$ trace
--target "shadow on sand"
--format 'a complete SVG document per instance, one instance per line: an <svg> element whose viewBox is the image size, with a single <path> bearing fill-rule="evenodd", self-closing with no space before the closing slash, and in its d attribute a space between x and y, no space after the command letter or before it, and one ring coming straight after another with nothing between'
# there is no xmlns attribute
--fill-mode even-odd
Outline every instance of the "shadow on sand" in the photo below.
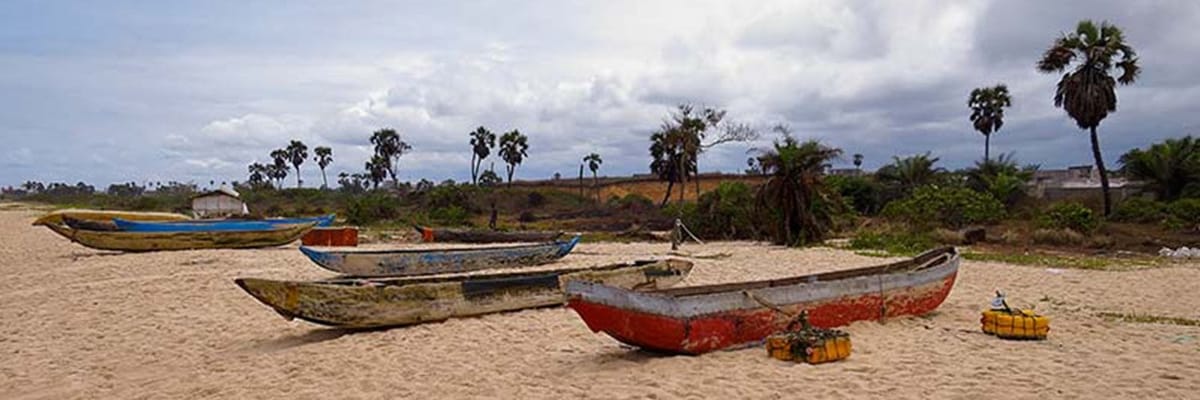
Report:
<svg viewBox="0 0 1200 400"><path fill-rule="evenodd" d="M320 328L311 330L299 335L288 336L254 344L244 350L254 352L269 353L337 339L347 335L384 331L387 328L373 329Z"/></svg>

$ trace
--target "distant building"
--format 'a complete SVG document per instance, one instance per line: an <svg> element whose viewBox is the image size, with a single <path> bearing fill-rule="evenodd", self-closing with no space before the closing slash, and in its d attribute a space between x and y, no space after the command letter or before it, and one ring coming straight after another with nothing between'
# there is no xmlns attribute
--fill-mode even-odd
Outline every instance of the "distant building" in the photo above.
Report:
<svg viewBox="0 0 1200 400"><path fill-rule="evenodd" d="M240 194L236 191L229 187L223 185L219 188L208 192L202 193L192 197L192 210L195 217L200 218L209 218L248 214L248 209L246 205L240 198Z"/></svg>
<svg viewBox="0 0 1200 400"><path fill-rule="evenodd" d="M1098 171L1090 164L1080 166L1071 166L1063 170L1036 170L1030 185L1032 186L1031 195L1035 197L1053 201L1071 199L1075 200L1090 197L1098 197L1103 193ZM1141 194L1143 185L1139 182L1133 182L1119 176L1114 176L1110 171L1109 185L1115 201Z"/></svg>
<svg viewBox="0 0 1200 400"><path fill-rule="evenodd" d="M827 170L827 175L848 176L856 177L865 175L865 173L862 169L856 168L831 168Z"/></svg>

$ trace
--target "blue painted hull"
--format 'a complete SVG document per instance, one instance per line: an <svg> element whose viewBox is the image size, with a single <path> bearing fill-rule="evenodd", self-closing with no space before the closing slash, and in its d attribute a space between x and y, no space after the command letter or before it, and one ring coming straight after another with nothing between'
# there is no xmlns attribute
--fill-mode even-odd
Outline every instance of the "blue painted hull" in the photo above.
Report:
<svg viewBox="0 0 1200 400"><path fill-rule="evenodd" d="M117 218L113 220L119 230L131 232L208 232L231 231L263 231L275 229L285 225L316 223L318 227L329 226L334 218L334 214L330 214L319 217L299 218L285 218L258 220L195 220L154 222L144 221L130 221Z"/></svg>
<svg viewBox="0 0 1200 400"><path fill-rule="evenodd" d="M301 246L299 250L321 267L342 274L357 276L404 276L466 272L487 269L535 266L555 261L567 255L580 240L579 235L570 240L518 246L407 250L363 251L323 251Z"/></svg>

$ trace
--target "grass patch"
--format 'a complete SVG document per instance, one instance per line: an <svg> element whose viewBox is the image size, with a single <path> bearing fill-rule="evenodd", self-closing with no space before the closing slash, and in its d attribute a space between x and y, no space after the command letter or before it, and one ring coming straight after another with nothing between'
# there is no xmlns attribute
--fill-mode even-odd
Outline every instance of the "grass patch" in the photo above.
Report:
<svg viewBox="0 0 1200 400"><path fill-rule="evenodd" d="M1177 317L1171 317L1145 314L1127 313L1101 312L1096 316L1112 321L1116 321L1136 323L1165 324L1187 326L1200 326L1200 320Z"/></svg>
<svg viewBox="0 0 1200 400"><path fill-rule="evenodd" d="M1091 256L1066 256L1043 254L1030 254L965 252L961 255L965 260L991 262L998 262L1012 264L1076 269L1097 270L1114 270L1135 269L1158 266L1160 261L1146 257L1122 258Z"/></svg>

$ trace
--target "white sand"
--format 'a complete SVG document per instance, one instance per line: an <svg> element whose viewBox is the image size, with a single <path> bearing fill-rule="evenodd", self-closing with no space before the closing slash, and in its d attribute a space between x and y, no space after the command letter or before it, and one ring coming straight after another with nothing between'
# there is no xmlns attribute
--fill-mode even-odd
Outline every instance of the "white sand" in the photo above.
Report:
<svg viewBox="0 0 1200 400"><path fill-rule="evenodd" d="M606 336L592 333L569 309L543 309L387 330L349 334L299 321L287 322L233 285L233 277L315 278L328 277L293 248L124 254L94 251L72 244L43 228L28 226L36 213L4 211L0 213L0 305L0 398L293 398L297 399L439 397L571 398L1151 398L1200 398L1200 327L1107 321L1094 315L1101 311L1134 312L1199 319L1200 268L1194 265L1126 272L1067 270L1055 275L1044 268L965 262L949 299L933 316L854 324L848 328L854 342L854 355L842 363L811 366L771 360L760 347L698 356L655 356L623 347ZM687 248L702 253L729 252L733 257L698 261L688 285L782 276L874 264L884 261L829 249L791 250L751 243L721 243ZM1007 289L1014 305L1034 304L1053 318L1050 341L1006 342L978 333L979 315L995 288ZM667 252L664 244L583 244L564 262L580 266Z"/></svg>

